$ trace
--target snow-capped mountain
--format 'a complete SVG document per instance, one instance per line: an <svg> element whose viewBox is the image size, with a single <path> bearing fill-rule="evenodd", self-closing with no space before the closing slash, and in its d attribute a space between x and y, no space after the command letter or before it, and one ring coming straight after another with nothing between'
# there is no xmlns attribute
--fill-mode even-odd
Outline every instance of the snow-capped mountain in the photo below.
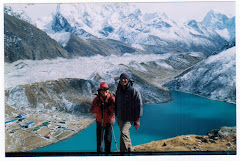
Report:
<svg viewBox="0 0 240 161"><path fill-rule="evenodd" d="M202 27L202 33L196 34L192 32L192 29L187 26L178 26L174 21L167 17L167 15L155 12L153 13L142 13L140 9L136 8L134 5L125 3L121 4L117 3L111 4L58 4L57 13L53 18L52 29L56 32L68 32L85 37L91 37L115 39L134 46L139 45L144 49L159 54L171 51L177 52L186 51L198 51L210 54L217 48L227 43L222 37L213 30Z"/></svg>
<svg viewBox="0 0 240 161"><path fill-rule="evenodd" d="M4 9L4 13L5 13L7 14L15 17L25 21L35 26L36 26L35 22L33 21L31 17L30 18L24 10L13 11L13 9L9 6L5 6Z"/></svg>
<svg viewBox="0 0 240 161"><path fill-rule="evenodd" d="M59 45L59 43L49 37L46 33L32 25L13 16L7 15L9 14L4 14L4 29L5 27L4 34L4 61L7 62L13 62L22 59L40 60L45 59L51 59L59 57L70 58L71 58L71 55Z"/></svg>
<svg viewBox="0 0 240 161"><path fill-rule="evenodd" d="M58 4L56 8L48 18L40 17L35 22L39 28L47 32L52 38L57 37L56 35L65 32L69 32L84 38L99 38L119 40L130 45L159 54L171 51L174 52L188 52L197 51L205 53L207 55L211 55L213 51L227 43L226 39L228 40L234 38L235 28L234 20L229 19L225 16L224 20L215 18L214 21L209 17L213 17L214 13L210 12L202 22L191 21L182 26L177 24L165 14L157 12L143 12L133 4L129 3L81 3L79 4ZM218 28L220 27L215 24L218 22L227 27ZM218 26L217 28L213 26Z"/></svg>
<svg viewBox="0 0 240 161"><path fill-rule="evenodd" d="M236 51L236 47L234 46L215 55L209 57L205 60L192 68L186 71L182 74L178 76L174 79L164 85L164 86L174 90L190 93L217 100L232 102L236 103L236 61L235 57Z"/></svg>
<svg viewBox="0 0 240 161"><path fill-rule="evenodd" d="M7 15L9 14L4 14L4 54L4 61L7 62L14 62L14 61L27 59L34 60L53 59L58 57L69 58L77 57L82 56L105 55L121 55L125 53L138 54L144 54L147 53L137 49L125 43L119 41L107 39L103 40L91 38L92 39L84 39L80 37L67 32L60 33L56 34L52 34L53 39L43 31L28 23L13 16ZM58 42L54 41L57 40Z"/></svg>
<svg viewBox="0 0 240 161"><path fill-rule="evenodd" d="M235 17L231 18L229 18L225 15L220 13L214 13L216 12L212 11L213 10L209 11L201 23L204 27L209 28L211 28L216 31L216 32L227 40L230 41L234 39L235 39Z"/></svg>
<svg viewBox="0 0 240 161"><path fill-rule="evenodd" d="M193 65L208 56L221 55L225 57L229 56L233 58L231 55L217 54L215 53L228 44L231 46L226 39L226 34L223 36L217 32L221 29L231 31L233 34L235 31L233 18L229 19L225 16L209 12L202 22L198 22L194 20L189 21L181 26L169 18L166 14L162 14L157 12L149 12L145 13L130 3L97 3L84 3L80 4L58 4L49 17L39 17L34 19L36 26L44 31L51 37L59 42L62 46L66 50L74 56L83 51L79 56L93 56L97 54L109 57L114 55L123 62L123 56L135 54L145 58L153 55L146 55L146 53L164 54L169 53L169 57L165 59L157 59L147 62L139 62L131 61L130 63L118 65L114 69L111 61L107 63L112 71L108 70L106 64L97 66L107 73L102 74L91 72L89 76L81 79L93 79L98 82L104 78L108 81L113 82L113 74L108 74L112 72L119 72L121 67L128 67L125 70L129 71L134 74L137 79L139 77L149 84L160 85L170 80L187 69L192 70L193 73L198 66L192 68ZM211 70L213 66L217 68L216 64L221 63L225 64L225 60L219 57L213 57L220 62L213 64L203 64L208 68L205 70ZM233 68L225 74L230 75L228 80L235 81ZM229 100L234 102L234 99L224 98L220 98L221 93L215 92L216 99L223 100ZM42 74L50 74L51 78L56 69L52 71L42 71ZM208 97L213 98L209 95L207 91L212 92L216 89L212 88L203 92ZM87 63L87 68L93 68L97 63ZM220 81L216 83L216 87L220 86L226 80ZM192 74L189 80L200 78ZM195 89L195 85L201 87L200 85L195 84L188 89L193 93L190 89ZM235 88L234 84L229 89L221 88L222 91ZM72 61L66 59L68 68ZM24 64L19 67L23 71ZM140 51L133 47L139 48L145 52ZM79 72L81 71L72 70L74 73ZM15 78L14 79L7 82L13 83ZM62 63L60 67L66 68ZM16 73L19 76L20 69ZM216 70L209 72L213 74ZM22 82L30 83L25 80ZM197 58L193 56L198 54ZM85 62L80 65L84 66ZM67 74L62 77L66 78ZM218 21L221 25L217 25ZM72 62L76 64L80 62ZM203 73L200 77L204 77ZM73 72L66 72L69 74ZM55 76L52 80L56 79Z"/></svg>

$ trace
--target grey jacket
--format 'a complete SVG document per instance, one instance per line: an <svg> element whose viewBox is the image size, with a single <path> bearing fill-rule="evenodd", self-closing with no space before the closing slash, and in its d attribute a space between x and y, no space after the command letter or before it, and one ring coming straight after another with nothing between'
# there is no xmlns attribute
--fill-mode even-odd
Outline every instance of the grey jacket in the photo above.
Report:
<svg viewBox="0 0 240 161"><path fill-rule="evenodd" d="M132 83L129 82L126 87L127 87L124 91L122 85L119 83L117 88L115 100L115 113L118 119L122 121L135 121L143 115L143 107L141 95L139 91L135 88L133 87Z"/></svg>

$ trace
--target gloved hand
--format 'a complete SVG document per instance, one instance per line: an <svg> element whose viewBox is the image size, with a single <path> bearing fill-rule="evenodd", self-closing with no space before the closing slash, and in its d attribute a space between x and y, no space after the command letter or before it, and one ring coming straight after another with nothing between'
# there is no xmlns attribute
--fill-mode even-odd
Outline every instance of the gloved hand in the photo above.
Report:
<svg viewBox="0 0 240 161"><path fill-rule="evenodd" d="M136 126L136 129L137 131L140 125L140 118L139 118L134 122L134 126Z"/></svg>

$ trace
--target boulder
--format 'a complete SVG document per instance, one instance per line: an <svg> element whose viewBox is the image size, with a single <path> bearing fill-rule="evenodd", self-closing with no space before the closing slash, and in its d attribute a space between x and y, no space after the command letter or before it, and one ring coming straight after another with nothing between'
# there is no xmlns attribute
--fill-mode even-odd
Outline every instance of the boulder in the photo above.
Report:
<svg viewBox="0 0 240 161"><path fill-rule="evenodd" d="M231 134L235 134L236 132L236 127L221 127L220 129L216 130L212 130L206 134L210 137L208 138L212 138L212 139L216 137L224 138L230 135Z"/></svg>

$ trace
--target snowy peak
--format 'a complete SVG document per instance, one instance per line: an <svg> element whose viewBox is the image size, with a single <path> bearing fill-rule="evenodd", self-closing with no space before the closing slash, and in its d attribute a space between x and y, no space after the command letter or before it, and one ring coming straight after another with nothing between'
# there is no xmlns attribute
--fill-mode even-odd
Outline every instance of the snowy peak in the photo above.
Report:
<svg viewBox="0 0 240 161"><path fill-rule="evenodd" d="M7 14L15 17L25 21L35 26L36 26L35 22L33 22L31 18L27 15L25 11L21 10L17 11L18 12L14 11L13 10L10 6L5 6L4 9L4 13L5 13Z"/></svg>
<svg viewBox="0 0 240 161"><path fill-rule="evenodd" d="M71 28L71 26L68 22L61 14L62 13L57 13L53 20L52 25L52 27L53 31L58 32L62 31L63 30L68 31L66 32L71 31L72 26Z"/></svg>
<svg viewBox="0 0 240 161"><path fill-rule="evenodd" d="M207 27L211 27L220 29L224 29L225 26L229 19L227 16L219 13L215 13L215 12L211 10L211 12L210 10L204 18L202 22L201 21L202 25L203 25Z"/></svg>
<svg viewBox="0 0 240 161"><path fill-rule="evenodd" d="M199 25L200 25L197 21L193 20L192 20L188 22L187 25L192 28L196 31L202 34L204 34L202 30L200 29Z"/></svg>
<svg viewBox="0 0 240 161"><path fill-rule="evenodd" d="M87 4L62 4L58 5L57 13L62 15L68 22L72 27L76 27L76 29L82 29L91 34L99 38L114 38L120 40L124 40L121 34L123 30L128 30L132 32L146 32L153 28L160 29L165 27L167 28L171 27L173 23L165 14L153 13L147 13L143 14L140 9L136 8L136 6L131 4L125 3L100 4L93 3Z"/></svg>
<svg viewBox="0 0 240 161"><path fill-rule="evenodd" d="M216 30L216 31L219 35L223 37L227 40L230 41L235 38L235 17L229 18L225 15L220 13L217 13L211 10L211 11L208 12L201 23L204 27L208 28L212 28L212 29Z"/></svg>

